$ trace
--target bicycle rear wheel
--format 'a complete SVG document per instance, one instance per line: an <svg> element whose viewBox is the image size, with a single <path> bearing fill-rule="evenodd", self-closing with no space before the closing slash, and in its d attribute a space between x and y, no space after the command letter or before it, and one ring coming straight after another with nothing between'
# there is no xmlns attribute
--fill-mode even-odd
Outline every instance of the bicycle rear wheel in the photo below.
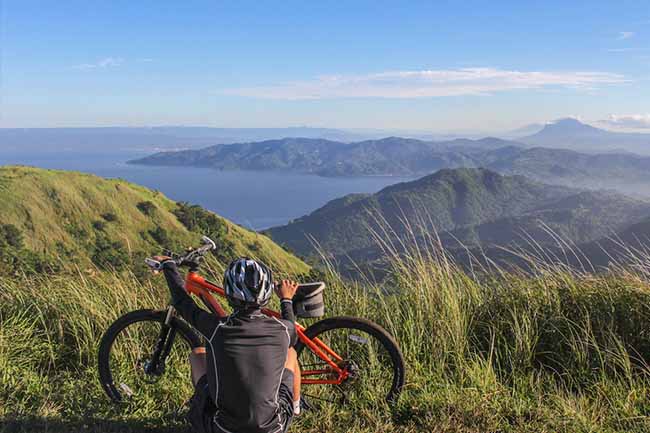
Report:
<svg viewBox="0 0 650 433"><path fill-rule="evenodd" d="M190 397L192 392L188 358L191 349L201 345L201 340L185 323L173 317L169 326L165 325L166 311L138 310L126 314L115 321L107 330L101 339L98 356L100 382L107 395L115 402L137 401L139 408L173 411L181 403Z"/></svg>
<svg viewBox="0 0 650 433"><path fill-rule="evenodd" d="M318 338L343 359L336 364L348 372L349 377L339 385L325 384L305 384L303 393L306 397L335 403L376 401L383 398L390 404L397 401L405 381L405 366L403 356L397 344L390 334L378 325L368 320L351 317L334 317L318 322L306 329L305 334L311 339ZM337 375L326 362L300 341L294 346L298 354L304 379L317 377L304 374L309 371L325 371L319 378L328 379L335 379Z"/></svg>

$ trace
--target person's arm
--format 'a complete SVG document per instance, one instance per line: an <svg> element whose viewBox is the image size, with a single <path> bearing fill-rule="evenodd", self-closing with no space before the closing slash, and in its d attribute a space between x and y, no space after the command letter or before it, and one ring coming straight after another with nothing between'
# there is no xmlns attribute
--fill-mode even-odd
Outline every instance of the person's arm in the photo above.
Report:
<svg viewBox="0 0 650 433"><path fill-rule="evenodd" d="M292 299L288 298L283 298L285 299L281 299L280 304L281 315L282 319L286 320L292 323L295 323L295 317L293 309L293 304Z"/></svg>
<svg viewBox="0 0 650 433"><path fill-rule="evenodd" d="M282 319L290 322L291 326L289 327L290 341L290 347L293 347L297 341L297 336L295 328L295 318L292 300L298 287L298 283L288 280L284 280L276 286L276 293L280 299L280 307Z"/></svg>
<svg viewBox="0 0 650 433"><path fill-rule="evenodd" d="M214 329L220 321L218 317L204 310L197 305L189 294L185 290L184 281L178 270L176 263L170 260L162 261L163 272L170 290L172 300L172 304L182 317L193 327L201 333L204 337L209 338Z"/></svg>

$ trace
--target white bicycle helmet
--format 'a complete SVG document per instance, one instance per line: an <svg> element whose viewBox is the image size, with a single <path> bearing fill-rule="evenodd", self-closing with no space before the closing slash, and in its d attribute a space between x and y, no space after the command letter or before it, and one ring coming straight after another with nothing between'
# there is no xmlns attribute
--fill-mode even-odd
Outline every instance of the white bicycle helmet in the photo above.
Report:
<svg viewBox="0 0 650 433"><path fill-rule="evenodd" d="M229 265L224 274L224 287L225 293L231 305L236 308L255 307L264 307L269 301L273 292L273 283L272 272L264 264L248 258L244 257L235 260Z"/></svg>

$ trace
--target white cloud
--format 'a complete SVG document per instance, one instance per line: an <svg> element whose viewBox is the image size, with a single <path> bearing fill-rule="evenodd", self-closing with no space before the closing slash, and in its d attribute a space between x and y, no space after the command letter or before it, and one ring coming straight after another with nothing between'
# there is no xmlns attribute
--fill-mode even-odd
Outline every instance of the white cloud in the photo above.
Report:
<svg viewBox="0 0 650 433"><path fill-rule="evenodd" d="M93 69L115 67L120 66L125 60L121 58L111 57L107 57L100 59L96 62L92 63L86 63L73 66L77 69Z"/></svg>
<svg viewBox="0 0 650 433"><path fill-rule="evenodd" d="M619 32L618 40L624 40L632 38L635 34L635 32L627 31L622 31L624 32Z"/></svg>
<svg viewBox="0 0 650 433"><path fill-rule="evenodd" d="M515 71L484 67L443 70L394 71L360 75L338 75L317 77L311 80L264 86L226 89L221 93L241 96L272 99L296 100L313 99L352 98L413 98L470 95L481 95L512 90L531 89L539 89L547 87L556 87L590 89L600 85L615 84L627 82L623 75L601 72L559 72Z"/></svg>
<svg viewBox="0 0 650 433"><path fill-rule="evenodd" d="M650 129L650 113L646 114L640 114L618 115L612 114L606 119L598 122L602 124L610 127L624 129Z"/></svg>

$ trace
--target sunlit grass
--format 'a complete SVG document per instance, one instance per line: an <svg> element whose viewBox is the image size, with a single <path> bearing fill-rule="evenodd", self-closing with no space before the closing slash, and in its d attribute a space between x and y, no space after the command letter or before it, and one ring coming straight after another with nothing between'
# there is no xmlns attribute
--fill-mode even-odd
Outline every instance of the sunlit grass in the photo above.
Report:
<svg viewBox="0 0 650 433"><path fill-rule="evenodd" d="M325 404L297 419L292 431L315 432L413 432L418 431L471 432L501 431L540 432L650 431L650 293L648 257L637 255L632 267L617 267L599 274L542 260L529 253L527 272L501 269L480 261L468 272L462 270L440 249L436 236L412 231L413 242L395 245L392 236L376 233L387 255L386 279L379 284L369 279L355 283L341 279L333 266L327 267L327 316L348 315L370 318L385 327L399 342L407 363L407 384L399 403L392 409L370 398L342 409ZM96 368L97 343L103 332L120 314L140 308L164 308L168 296L161 282L141 284L135 277L105 273L78 273L74 275L0 279L0 417L11 430L36 431L48 428L59 431L182 431L184 422L179 412L190 379L178 375L178 390L163 407L144 402L117 407L109 403L99 386Z"/></svg>

